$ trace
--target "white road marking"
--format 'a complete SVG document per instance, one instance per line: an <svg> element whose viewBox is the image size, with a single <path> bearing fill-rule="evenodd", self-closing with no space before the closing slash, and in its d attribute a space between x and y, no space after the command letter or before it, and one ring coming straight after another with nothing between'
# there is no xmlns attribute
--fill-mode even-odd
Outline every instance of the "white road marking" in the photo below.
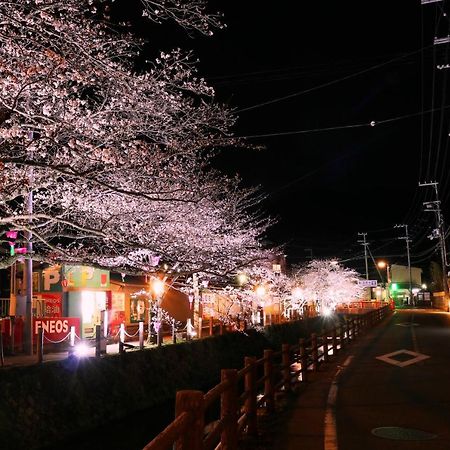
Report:
<svg viewBox="0 0 450 450"><path fill-rule="evenodd" d="M426 359L430 358L430 356L411 351L409 350L403 349L394 352L376 357L376 359L380 360L387 363L400 367L405 367L417 363ZM405 361L400 361L393 358L395 356L399 355L402 354L406 354L412 357Z"/></svg>
<svg viewBox="0 0 450 450"><path fill-rule="evenodd" d="M324 450L338 450L336 421L336 416L335 412L336 406L338 387L338 383L341 372L351 363L353 356L348 356L343 365L338 367L330 388L327 399L327 404L325 413L324 428Z"/></svg>
<svg viewBox="0 0 450 450"><path fill-rule="evenodd" d="M414 350L417 352L419 352L419 347L417 338L415 329L413 328L411 328L412 339ZM412 315L411 319L413 319L414 315Z"/></svg>

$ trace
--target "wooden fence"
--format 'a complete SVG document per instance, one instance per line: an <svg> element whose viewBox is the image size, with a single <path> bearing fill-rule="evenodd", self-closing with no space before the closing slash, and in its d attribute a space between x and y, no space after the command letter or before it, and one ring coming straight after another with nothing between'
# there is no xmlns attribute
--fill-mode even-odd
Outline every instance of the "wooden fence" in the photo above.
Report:
<svg viewBox="0 0 450 450"><path fill-rule="evenodd" d="M245 435L257 435L257 417L258 411L269 414L274 411L277 398L294 390L302 383L306 382L310 371L317 371L320 364L326 362L342 348L382 320L391 312L388 306L360 315L346 318L341 324L320 334L313 334L307 339L300 339L297 345L283 344L281 351L265 350L262 358L246 357L243 369L222 369L220 383L205 394L200 391L188 390L176 392L175 420L170 424L146 446L143 450L164 450L173 448L177 450L232 450L238 448L238 440ZM213 409L220 401L220 417L207 423L207 418L211 416L208 410Z"/></svg>

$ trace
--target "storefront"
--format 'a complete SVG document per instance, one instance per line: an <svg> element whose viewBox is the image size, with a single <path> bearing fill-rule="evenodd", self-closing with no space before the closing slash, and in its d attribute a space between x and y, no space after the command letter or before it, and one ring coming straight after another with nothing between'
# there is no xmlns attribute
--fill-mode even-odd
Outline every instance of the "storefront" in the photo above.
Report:
<svg viewBox="0 0 450 450"><path fill-rule="evenodd" d="M66 265L62 267L62 278L61 283L66 293L66 303L68 316L73 317L79 317L81 321L81 338L91 338L95 336L95 329L106 317L111 316L112 310L112 298L110 288L110 275L109 271L99 269L87 266L74 266Z"/></svg>

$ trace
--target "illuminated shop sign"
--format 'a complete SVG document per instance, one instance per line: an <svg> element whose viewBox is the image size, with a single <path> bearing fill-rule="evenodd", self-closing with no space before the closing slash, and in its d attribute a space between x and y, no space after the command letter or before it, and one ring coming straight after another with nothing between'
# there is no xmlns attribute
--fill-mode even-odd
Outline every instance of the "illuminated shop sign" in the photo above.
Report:
<svg viewBox="0 0 450 450"><path fill-rule="evenodd" d="M72 317L58 317L54 318L35 318L33 325L34 335L38 334L40 327L44 331L44 335L47 339L46 341L44 338L44 342L53 341L59 341L67 337L70 332L72 326L76 327L75 328L75 332L79 337L80 333L80 319Z"/></svg>
<svg viewBox="0 0 450 450"><path fill-rule="evenodd" d="M75 266L65 265L63 270L65 285L69 288L105 289L110 289L110 275L109 271L99 269L87 266Z"/></svg>

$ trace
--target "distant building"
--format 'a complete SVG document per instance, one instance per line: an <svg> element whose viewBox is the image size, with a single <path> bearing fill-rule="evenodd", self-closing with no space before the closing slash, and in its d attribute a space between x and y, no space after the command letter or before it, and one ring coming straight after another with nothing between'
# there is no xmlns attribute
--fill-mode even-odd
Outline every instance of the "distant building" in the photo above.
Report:
<svg viewBox="0 0 450 450"><path fill-rule="evenodd" d="M410 274L408 266L393 264L390 267L390 287L389 285L390 295L394 300L397 305L408 304L416 304L420 301L429 300L429 292L427 297L422 289L422 269L417 267L411 267L411 286L412 294L410 291Z"/></svg>

